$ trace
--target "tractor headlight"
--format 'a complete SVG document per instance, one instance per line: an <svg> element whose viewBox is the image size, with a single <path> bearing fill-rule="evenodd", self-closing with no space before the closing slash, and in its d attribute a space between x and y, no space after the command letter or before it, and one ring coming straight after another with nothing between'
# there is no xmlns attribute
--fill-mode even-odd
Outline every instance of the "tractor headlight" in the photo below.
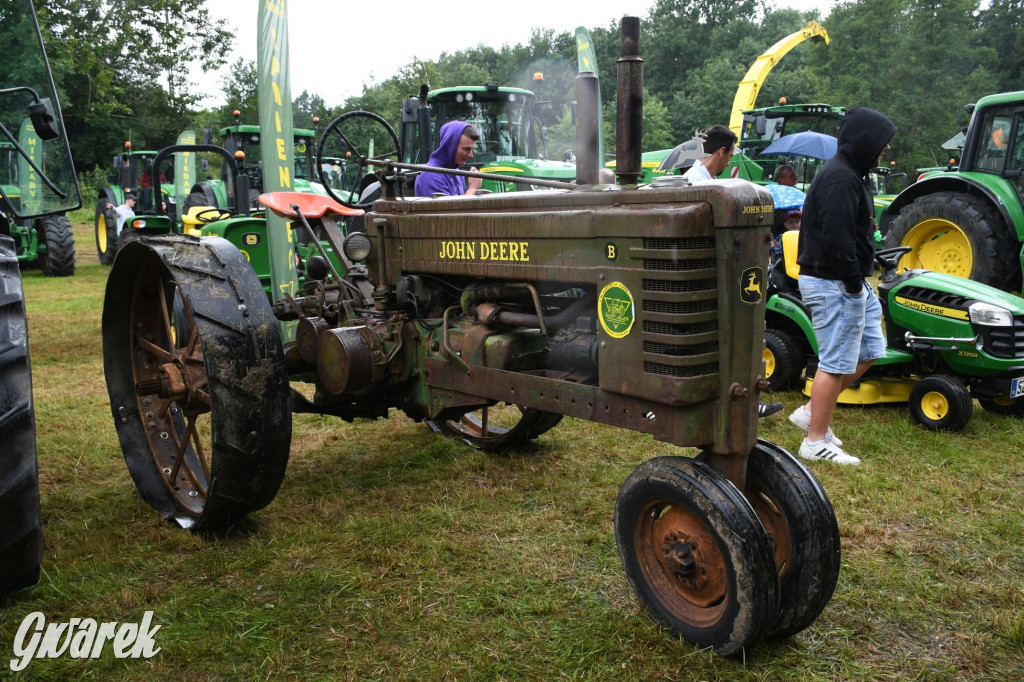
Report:
<svg viewBox="0 0 1024 682"><path fill-rule="evenodd" d="M987 326L1000 327L1013 327L1013 317L1009 310L986 303L980 302L975 302L969 306L969 312L971 323Z"/></svg>
<svg viewBox="0 0 1024 682"><path fill-rule="evenodd" d="M353 232L346 237L343 243L343 250L346 256L351 262L356 263L365 260L371 252L372 244L368 236L363 232Z"/></svg>

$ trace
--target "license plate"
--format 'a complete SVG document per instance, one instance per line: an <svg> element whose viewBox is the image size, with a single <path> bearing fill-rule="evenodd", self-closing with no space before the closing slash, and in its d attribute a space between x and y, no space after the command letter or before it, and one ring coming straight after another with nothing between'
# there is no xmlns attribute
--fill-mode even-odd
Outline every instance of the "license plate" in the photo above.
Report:
<svg viewBox="0 0 1024 682"><path fill-rule="evenodd" d="M1019 397L1024 396L1024 377L1020 377L1012 380L1011 383L1010 393L1010 397L1015 398Z"/></svg>

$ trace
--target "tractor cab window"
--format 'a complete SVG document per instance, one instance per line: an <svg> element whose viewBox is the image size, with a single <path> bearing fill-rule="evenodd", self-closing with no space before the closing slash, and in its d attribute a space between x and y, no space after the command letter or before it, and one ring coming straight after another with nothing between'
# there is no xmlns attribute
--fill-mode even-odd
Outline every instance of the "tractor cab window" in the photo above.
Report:
<svg viewBox="0 0 1024 682"><path fill-rule="evenodd" d="M32 217L63 212L80 207L81 199L64 128L30 0L0 0L0 39L7 55L17 55L16 59L4 59L4 87L0 92L0 142L13 151L16 168L9 177L15 182L0 184L0 209L17 217Z"/></svg>
<svg viewBox="0 0 1024 682"><path fill-rule="evenodd" d="M1024 163L1024 112L1019 111L1016 115L1008 153L1008 163L1007 170L1012 172L1006 175L1015 188L1019 196L1024 200Z"/></svg>
<svg viewBox="0 0 1024 682"><path fill-rule="evenodd" d="M1013 119L1013 111L1011 107L995 107L984 112L979 141L979 150L976 165L976 170L988 172L999 173L1005 168L1009 157Z"/></svg>
<svg viewBox="0 0 1024 682"><path fill-rule="evenodd" d="M467 93L454 101L445 102L441 124L454 120L463 120L472 125L480 137L474 150L473 163L484 163L515 158L525 158L530 157L528 139L530 125L528 100L524 95L517 93L500 94L499 99L485 99L486 95L482 93Z"/></svg>

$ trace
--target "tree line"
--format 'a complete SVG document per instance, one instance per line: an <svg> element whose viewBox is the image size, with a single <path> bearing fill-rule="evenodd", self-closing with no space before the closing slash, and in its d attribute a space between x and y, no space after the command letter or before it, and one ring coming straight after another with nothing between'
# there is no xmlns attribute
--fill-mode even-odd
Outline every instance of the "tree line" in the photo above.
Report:
<svg viewBox="0 0 1024 682"><path fill-rule="evenodd" d="M829 32L830 44L805 42L785 56L765 80L756 106L770 106L783 96L789 101L872 106L889 116L899 128L890 157L906 172L947 161L939 145L969 120L964 106L989 93L1024 90L1024 0L858 0L838 3L827 16L743 0L658 0L641 22L645 82L643 147L647 150L671 147L711 124L727 123L736 87L755 58L780 39L816 20ZM35 0L77 167L82 174L107 166L130 134L136 149L170 146L182 129L218 128L233 121L232 110L241 110L243 122L257 120L255 63L237 59L222 83L226 105L203 110L188 87L187 68L191 63L209 71L227 64L235 41L224 21L212 21L204 0ZM492 82L534 90L540 100L557 103L573 99L577 49L572 33L536 29L527 43L495 47L477 46L443 54L435 61L416 60L355 96L329 107L320 93L301 92L294 100L294 124L310 128L316 115L323 125L341 112L360 109L376 112L397 125L399 102L425 83L434 88ZM601 82L606 146L614 146L615 66L620 50L620 27L617 20L606 26L590 26ZM571 122L565 108L554 110L552 133L571 146Z"/></svg>

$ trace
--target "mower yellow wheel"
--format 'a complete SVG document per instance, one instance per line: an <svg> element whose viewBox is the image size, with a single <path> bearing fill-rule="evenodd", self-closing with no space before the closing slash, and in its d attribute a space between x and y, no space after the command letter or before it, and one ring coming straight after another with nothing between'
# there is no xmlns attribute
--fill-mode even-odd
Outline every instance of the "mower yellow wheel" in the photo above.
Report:
<svg viewBox="0 0 1024 682"><path fill-rule="evenodd" d="M920 407L923 414L930 419L934 421L941 421L949 412L949 403L947 397L941 393L934 391L929 391L920 397Z"/></svg>
<svg viewBox="0 0 1024 682"><path fill-rule="evenodd" d="M904 256L901 264L904 269L914 269L921 268L967 278L971 275L974 262L973 252L969 238L959 226L948 220L941 218L927 218L913 225L902 240L901 245L912 247L914 251Z"/></svg>
<svg viewBox="0 0 1024 682"><path fill-rule="evenodd" d="M766 378L771 379L775 372L776 366L776 362L775 355L768 349L766 348L762 350L762 357L765 363L765 374Z"/></svg>

